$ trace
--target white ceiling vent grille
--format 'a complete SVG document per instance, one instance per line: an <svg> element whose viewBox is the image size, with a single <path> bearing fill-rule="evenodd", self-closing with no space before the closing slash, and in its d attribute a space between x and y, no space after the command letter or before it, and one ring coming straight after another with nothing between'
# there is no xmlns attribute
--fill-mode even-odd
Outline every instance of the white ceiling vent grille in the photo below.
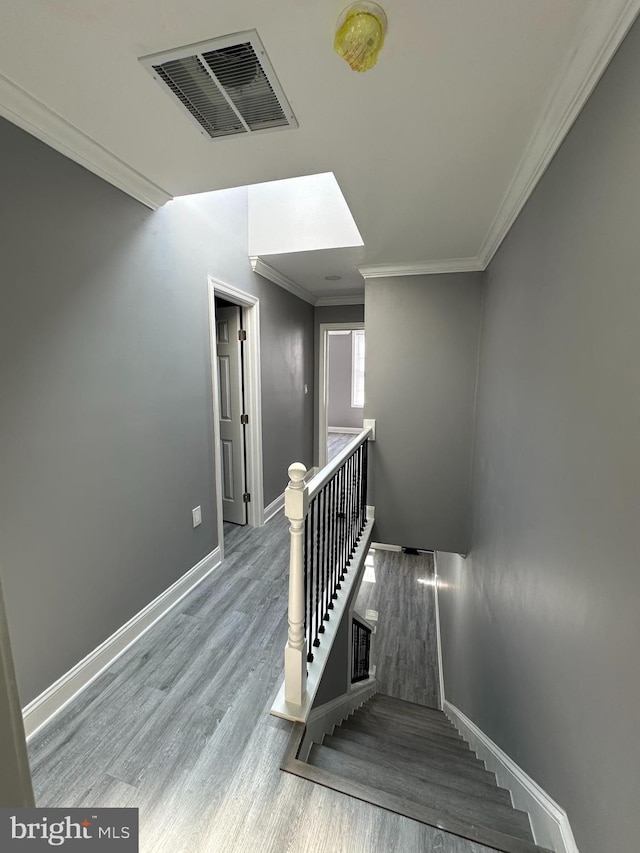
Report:
<svg viewBox="0 0 640 853"><path fill-rule="evenodd" d="M257 32L253 30L145 57L140 60L159 83L173 94L205 133L214 138L278 130L297 127L298 123L279 83Z"/></svg>

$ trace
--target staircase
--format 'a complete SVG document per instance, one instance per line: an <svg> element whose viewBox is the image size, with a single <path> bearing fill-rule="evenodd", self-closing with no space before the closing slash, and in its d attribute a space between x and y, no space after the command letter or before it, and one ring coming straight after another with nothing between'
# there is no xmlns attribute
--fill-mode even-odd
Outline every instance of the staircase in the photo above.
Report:
<svg viewBox="0 0 640 853"><path fill-rule="evenodd" d="M441 711L377 694L319 743L312 746L307 759L310 777L327 786L506 853L550 853L534 843L527 813L513 809L509 792L497 786L495 776L487 770Z"/></svg>

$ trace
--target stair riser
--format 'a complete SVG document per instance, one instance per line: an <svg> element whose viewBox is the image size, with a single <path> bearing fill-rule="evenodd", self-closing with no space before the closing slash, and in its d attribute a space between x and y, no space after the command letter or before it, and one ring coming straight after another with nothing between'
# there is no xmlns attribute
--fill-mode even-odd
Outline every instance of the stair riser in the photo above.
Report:
<svg viewBox="0 0 640 853"><path fill-rule="evenodd" d="M356 717L345 722L342 727L346 730L363 731L375 736L381 741L387 741L398 744L406 748L419 750L426 747L443 754L462 755L472 754L466 741L455 741L448 739L439 738L431 733L416 733L404 731L394 731L386 729L382 731L374 724Z"/></svg>
<svg viewBox="0 0 640 853"><path fill-rule="evenodd" d="M422 781L432 781L447 788L476 797L492 797L507 806L511 806L511 800L508 791L497 787L494 775L482 770L483 777L471 779L459 773L456 766L444 768L425 761L409 761L404 758L399 759L395 756L350 740L333 736L326 736L322 744L341 753L366 760L391 770L396 769L400 760L406 773Z"/></svg>
<svg viewBox="0 0 640 853"><path fill-rule="evenodd" d="M429 722L408 720L400 718L398 715L394 715L374 709L363 709L360 715L361 719L367 719L384 729L394 727L418 734L423 732L428 733L453 740L458 742L464 739L451 724L434 724Z"/></svg>
<svg viewBox="0 0 640 853"><path fill-rule="evenodd" d="M374 694L369 704L373 706L400 710L404 714L421 716L425 718L438 719L444 718L448 719L441 709L412 703L382 694Z"/></svg>
<svg viewBox="0 0 640 853"><path fill-rule="evenodd" d="M436 784L422 783L415 779L406 777L400 768L396 775L386 770L381 770L376 765L342 754L323 746L313 746L309 758L310 764L341 775L354 781L403 798L419 804L425 802L442 813L478 825L489 825L501 832L519 836L531 840L527 816L499 803L481 802L473 800L464 794L458 794L450 789L444 789Z"/></svg>
<svg viewBox="0 0 640 853"><path fill-rule="evenodd" d="M418 748L408 748L400 743L389 740L382 742L372 733L352 729L348 729L343 726L335 729L333 735L372 747L392 755L396 755L403 760L418 761L424 761L446 769L455 765L458 769L473 777L487 772L482 764L470 750L453 753L449 751L443 751L429 744L423 744Z"/></svg>

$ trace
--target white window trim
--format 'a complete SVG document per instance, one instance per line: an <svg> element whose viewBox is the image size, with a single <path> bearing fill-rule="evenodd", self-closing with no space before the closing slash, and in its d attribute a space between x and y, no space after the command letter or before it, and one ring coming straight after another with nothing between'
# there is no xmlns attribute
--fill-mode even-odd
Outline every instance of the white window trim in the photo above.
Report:
<svg viewBox="0 0 640 853"><path fill-rule="evenodd" d="M365 360L365 329L354 329L352 332L352 369L351 392L351 404L353 408L364 408L365 396L364 382ZM361 344L357 343L361 340Z"/></svg>

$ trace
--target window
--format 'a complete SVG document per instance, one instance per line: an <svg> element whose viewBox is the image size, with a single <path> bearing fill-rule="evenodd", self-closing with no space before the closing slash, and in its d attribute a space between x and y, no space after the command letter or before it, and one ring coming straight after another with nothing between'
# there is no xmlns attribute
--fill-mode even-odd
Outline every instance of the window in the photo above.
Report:
<svg viewBox="0 0 640 853"><path fill-rule="evenodd" d="M354 330L352 333L352 366L351 401L352 407L364 408L364 389L365 367L365 330Z"/></svg>

